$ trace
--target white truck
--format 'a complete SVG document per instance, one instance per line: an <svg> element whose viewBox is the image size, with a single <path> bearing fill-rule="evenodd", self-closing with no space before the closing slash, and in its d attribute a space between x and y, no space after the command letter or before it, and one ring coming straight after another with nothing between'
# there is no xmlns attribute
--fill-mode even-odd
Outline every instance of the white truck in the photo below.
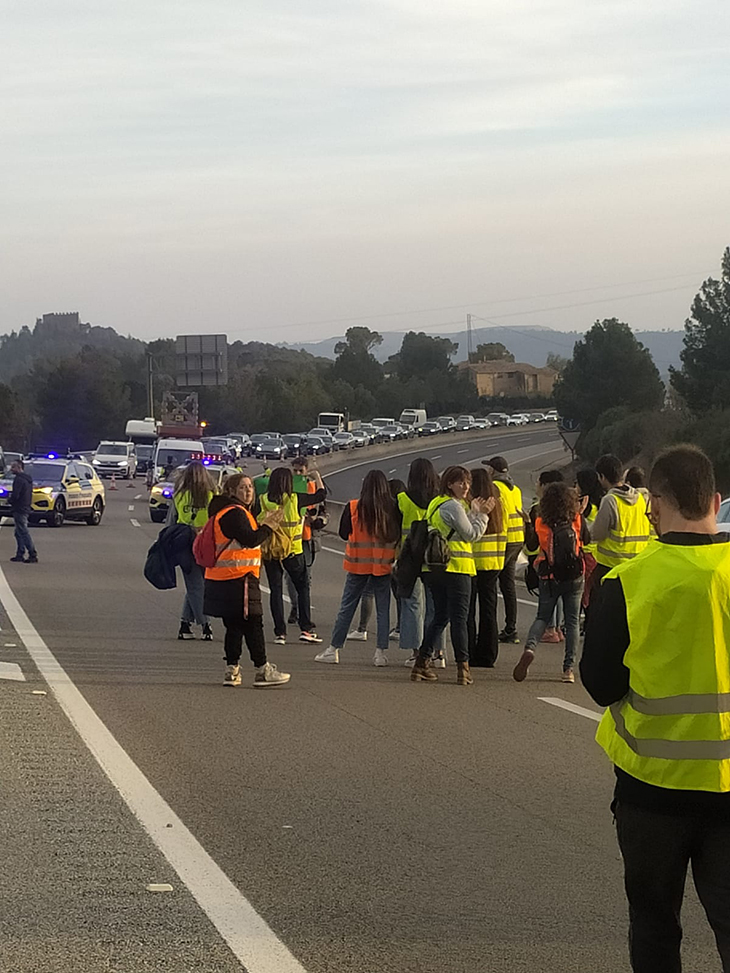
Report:
<svg viewBox="0 0 730 973"><path fill-rule="evenodd" d="M427 412L423 409L404 409L401 414L399 421L401 425L407 426L416 429L420 428L427 420Z"/></svg>

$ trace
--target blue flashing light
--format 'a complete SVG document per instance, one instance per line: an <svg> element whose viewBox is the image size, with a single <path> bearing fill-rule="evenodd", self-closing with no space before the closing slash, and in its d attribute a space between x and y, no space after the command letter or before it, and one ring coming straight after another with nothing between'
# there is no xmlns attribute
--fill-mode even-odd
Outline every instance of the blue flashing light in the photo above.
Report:
<svg viewBox="0 0 730 973"><path fill-rule="evenodd" d="M51 452L47 454L47 458L53 460L58 458L56 453Z"/></svg>
<svg viewBox="0 0 730 973"><path fill-rule="evenodd" d="M205 465L207 466L211 464L211 460L206 458L207 459L203 459L203 465Z"/></svg>
<svg viewBox="0 0 730 973"><path fill-rule="evenodd" d="M163 495L164 497L168 497L172 496L172 491L168 490L163 490Z"/></svg>

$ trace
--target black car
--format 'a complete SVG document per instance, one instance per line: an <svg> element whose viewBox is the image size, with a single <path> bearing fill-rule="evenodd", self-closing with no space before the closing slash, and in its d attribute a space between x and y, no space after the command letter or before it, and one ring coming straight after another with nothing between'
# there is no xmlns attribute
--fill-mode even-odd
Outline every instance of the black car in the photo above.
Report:
<svg viewBox="0 0 730 973"><path fill-rule="evenodd" d="M327 441L322 438L313 436L307 436L306 449L307 455L323 455L331 452L331 448Z"/></svg>
<svg viewBox="0 0 730 973"><path fill-rule="evenodd" d="M430 421L425 423L419 428L418 433L419 437L435 435L439 434L442 430L441 426L438 422Z"/></svg>
<svg viewBox="0 0 730 973"><path fill-rule="evenodd" d="M290 457L299 456L303 456L307 454L307 436L303 434L285 434L282 438L288 449L288 454Z"/></svg>
<svg viewBox="0 0 730 973"><path fill-rule="evenodd" d="M146 474L152 466L155 448L154 445L138 444L135 448L135 453L137 458L136 475Z"/></svg>
<svg viewBox="0 0 730 973"><path fill-rule="evenodd" d="M288 449L286 444L282 438L269 438L264 440L256 446L255 455L257 458L277 460L282 460L288 457Z"/></svg>

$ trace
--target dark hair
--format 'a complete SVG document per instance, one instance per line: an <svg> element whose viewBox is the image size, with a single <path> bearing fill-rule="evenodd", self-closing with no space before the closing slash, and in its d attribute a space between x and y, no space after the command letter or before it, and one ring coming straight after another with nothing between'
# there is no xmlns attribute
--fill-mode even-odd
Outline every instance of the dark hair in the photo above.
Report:
<svg viewBox="0 0 730 973"><path fill-rule="evenodd" d="M13 465L17 465L18 466L23 470L25 469L25 465L23 460L21 459L16 459L12 461L11 466Z"/></svg>
<svg viewBox="0 0 730 973"><path fill-rule="evenodd" d="M555 469L547 470L540 473L538 480L539 485L544 486L548 485L549 483L564 482L564 476L561 470Z"/></svg>
<svg viewBox="0 0 730 973"><path fill-rule="evenodd" d="M683 444L668 448L660 453L653 466L649 478L649 490L651 494L664 499L677 509L686 520L700 520L706 517L712 512L716 486L712 463L705 453L697 447L687 444Z"/></svg>
<svg viewBox="0 0 730 973"><path fill-rule="evenodd" d="M454 465L447 468L442 474L440 484L440 493L446 495L451 495L451 490L450 488L452 484L461 480L466 480L470 485L471 481L471 474L469 470L462 466Z"/></svg>
<svg viewBox="0 0 730 973"><path fill-rule="evenodd" d="M632 466L627 472L625 476L625 482L629 484L632 488L638 489L646 487L646 475L644 469L638 466Z"/></svg>
<svg viewBox="0 0 730 973"><path fill-rule="evenodd" d="M486 499L493 497L497 501L490 515L486 533L491 534L501 534L503 529L503 510L499 490L494 486L492 477L488 469L482 466L471 470L472 481L471 488L471 496Z"/></svg>
<svg viewBox="0 0 730 973"><path fill-rule="evenodd" d="M302 468L307 470L309 465L308 458L306 455L299 455L292 458L291 463L292 468Z"/></svg>
<svg viewBox="0 0 730 973"><path fill-rule="evenodd" d="M224 495L234 497L240 485L243 480L249 480L253 486L253 481L249 474L243 473L234 473L227 477L223 484L222 491Z"/></svg>
<svg viewBox="0 0 730 973"><path fill-rule="evenodd" d="M357 518L364 532L382 542L395 543L400 538L400 526L397 507L384 472L376 469L368 472L363 481L357 508Z"/></svg>
<svg viewBox="0 0 730 973"><path fill-rule="evenodd" d="M293 493L293 480L292 471L287 467L281 466L274 469L270 476L267 492L269 500L276 504L282 504L285 497Z"/></svg>
<svg viewBox="0 0 730 973"><path fill-rule="evenodd" d="M495 456L488 461L488 465L496 472L503 473L507 473L509 469L506 459L502 456Z"/></svg>
<svg viewBox="0 0 730 973"><path fill-rule="evenodd" d="M213 482L203 463L199 461L191 461L176 478L174 489L175 496L185 493L189 493L192 501L192 506L201 510L207 508L211 496L215 491Z"/></svg>
<svg viewBox="0 0 730 973"><path fill-rule="evenodd" d="M591 468L588 468L577 471L576 475L576 479L580 496L586 496L590 499L585 511L586 515L590 515L593 509L597 509L600 505L601 500L604 495L604 491L600 484L596 470Z"/></svg>
<svg viewBox="0 0 730 973"><path fill-rule="evenodd" d="M619 484L622 480L623 469L623 465L620 459L616 456L612 454L604 454L596 461L595 468L598 475L605 477L606 480L613 485Z"/></svg>
<svg viewBox="0 0 730 973"><path fill-rule="evenodd" d="M391 494L395 500L397 498L398 494L406 491L406 484L401 480L397 478L392 478L388 480L388 484Z"/></svg>
<svg viewBox="0 0 730 973"><path fill-rule="evenodd" d="M411 500L419 507L423 509L427 508L430 503L439 493L439 480L432 462L425 457L417 457L410 464L406 491Z"/></svg>
<svg viewBox="0 0 730 973"><path fill-rule="evenodd" d="M572 523L579 510L579 502L576 490L564 482L555 482L550 484L545 488L540 501L539 516L546 525L552 529L567 523Z"/></svg>

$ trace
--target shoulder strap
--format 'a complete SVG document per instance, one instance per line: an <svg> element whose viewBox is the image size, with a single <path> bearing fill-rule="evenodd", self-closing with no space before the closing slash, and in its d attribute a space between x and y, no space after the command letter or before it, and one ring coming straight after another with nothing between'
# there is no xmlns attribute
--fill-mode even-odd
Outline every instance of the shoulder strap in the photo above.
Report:
<svg viewBox="0 0 730 973"><path fill-rule="evenodd" d="M448 501L452 498L448 498L441 502L438 506L433 509L432 515L440 509L445 503L450 502ZM447 541L451 539L455 532L455 528L451 528L446 538Z"/></svg>

